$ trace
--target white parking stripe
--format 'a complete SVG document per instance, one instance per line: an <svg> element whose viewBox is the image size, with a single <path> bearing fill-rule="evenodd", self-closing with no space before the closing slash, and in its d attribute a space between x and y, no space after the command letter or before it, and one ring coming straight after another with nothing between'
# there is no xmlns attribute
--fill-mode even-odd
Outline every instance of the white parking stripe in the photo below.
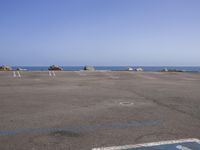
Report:
<svg viewBox="0 0 200 150"><path fill-rule="evenodd" d="M21 77L20 73L21 72L17 71L18 77Z"/></svg>
<svg viewBox="0 0 200 150"><path fill-rule="evenodd" d="M56 75L54 71L49 71L49 76L57 77L56 76Z"/></svg>
<svg viewBox="0 0 200 150"><path fill-rule="evenodd" d="M52 71L54 78L56 75L54 71L53 71Z"/></svg>
<svg viewBox="0 0 200 150"><path fill-rule="evenodd" d="M15 79L16 75L15 71L13 71L13 72L13 76Z"/></svg>
<svg viewBox="0 0 200 150"><path fill-rule="evenodd" d="M195 142L200 144L200 140L196 139L182 139L180 140L164 141L158 142L148 143L142 144L132 145L116 146L112 147L96 148L91 149L94 150L118 150L129 149L133 148L146 147L155 146L167 144L177 144L185 142Z"/></svg>
<svg viewBox="0 0 200 150"><path fill-rule="evenodd" d="M49 76L52 76L51 71L49 71Z"/></svg>

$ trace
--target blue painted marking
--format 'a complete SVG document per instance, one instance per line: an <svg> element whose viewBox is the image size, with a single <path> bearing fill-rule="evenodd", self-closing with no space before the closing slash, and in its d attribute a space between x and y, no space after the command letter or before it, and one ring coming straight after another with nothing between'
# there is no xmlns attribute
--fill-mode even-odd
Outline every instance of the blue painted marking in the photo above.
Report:
<svg viewBox="0 0 200 150"><path fill-rule="evenodd" d="M183 143L167 144L160 145L154 146L145 146L134 148L122 149L125 150L200 150L200 143L194 142L181 142Z"/></svg>
<svg viewBox="0 0 200 150"><path fill-rule="evenodd" d="M156 120L143 120L141 121L131 121L122 123L122 122L117 123L99 124L88 125L76 126L71 127L55 128L31 128L23 129L5 130L0 130L0 136L5 135L13 135L23 133L44 133L60 131L71 131L75 132L83 130L88 130L101 129L118 128L139 127L137 126L147 126L156 125L160 123L160 121Z"/></svg>

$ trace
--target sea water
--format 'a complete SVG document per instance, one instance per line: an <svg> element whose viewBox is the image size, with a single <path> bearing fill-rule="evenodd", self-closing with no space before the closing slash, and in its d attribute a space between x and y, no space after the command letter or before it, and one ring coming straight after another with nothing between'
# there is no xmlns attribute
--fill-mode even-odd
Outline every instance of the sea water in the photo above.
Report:
<svg viewBox="0 0 200 150"><path fill-rule="evenodd" d="M141 67L142 68L146 71L159 71L166 68L169 69L174 69L178 70L187 71L200 72L200 66L94 66L96 70L104 70L119 71L123 71L128 69L128 67L137 68ZM14 69L19 68L26 69L32 71L43 71L48 70L48 66L13 66L12 68ZM62 70L69 71L77 71L82 70L84 66L60 66L64 69Z"/></svg>

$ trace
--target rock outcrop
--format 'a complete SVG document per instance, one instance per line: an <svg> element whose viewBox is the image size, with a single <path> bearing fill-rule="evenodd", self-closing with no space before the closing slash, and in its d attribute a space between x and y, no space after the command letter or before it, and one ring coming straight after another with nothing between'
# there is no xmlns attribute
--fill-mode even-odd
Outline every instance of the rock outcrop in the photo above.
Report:
<svg viewBox="0 0 200 150"><path fill-rule="evenodd" d="M145 71L141 68L136 68L135 71Z"/></svg>
<svg viewBox="0 0 200 150"><path fill-rule="evenodd" d="M83 70L88 71L95 71L95 68L92 66L85 66L83 69Z"/></svg>
<svg viewBox="0 0 200 150"><path fill-rule="evenodd" d="M48 69L48 70L52 70L59 71L64 70L62 68L57 65L51 65Z"/></svg>
<svg viewBox="0 0 200 150"><path fill-rule="evenodd" d="M166 68L165 68L160 71L162 72L166 72L170 71Z"/></svg>
<svg viewBox="0 0 200 150"><path fill-rule="evenodd" d="M128 70L129 71L133 71L134 69L132 67L128 67L127 71Z"/></svg>
<svg viewBox="0 0 200 150"><path fill-rule="evenodd" d="M27 71L27 69L20 68L16 68L17 71Z"/></svg>
<svg viewBox="0 0 200 150"><path fill-rule="evenodd" d="M4 66L0 66L0 71L11 71L13 69L9 66L2 65Z"/></svg>
<svg viewBox="0 0 200 150"><path fill-rule="evenodd" d="M184 70L171 69L164 68L166 69L161 70L161 72L184 72Z"/></svg>

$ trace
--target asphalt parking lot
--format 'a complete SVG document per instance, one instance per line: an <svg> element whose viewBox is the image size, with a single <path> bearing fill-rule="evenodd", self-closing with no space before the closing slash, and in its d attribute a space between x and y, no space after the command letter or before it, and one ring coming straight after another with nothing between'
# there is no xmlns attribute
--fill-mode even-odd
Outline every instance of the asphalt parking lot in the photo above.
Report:
<svg viewBox="0 0 200 150"><path fill-rule="evenodd" d="M10 71L6 72L0 72L0 150L90 150L93 148L115 146L164 141L165 140L174 140L192 138L200 139L200 73L176 73L112 71L96 71L92 72L82 71L62 71L58 72L38 71L27 71L15 72Z"/></svg>

